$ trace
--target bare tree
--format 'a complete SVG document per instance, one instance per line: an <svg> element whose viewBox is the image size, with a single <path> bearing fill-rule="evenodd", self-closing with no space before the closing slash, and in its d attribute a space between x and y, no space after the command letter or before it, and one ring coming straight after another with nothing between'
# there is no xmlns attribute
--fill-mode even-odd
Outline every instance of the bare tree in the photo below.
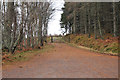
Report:
<svg viewBox="0 0 120 80"><path fill-rule="evenodd" d="M3 25L2 29L3 31L3 35L2 39L4 47L2 48L4 49L8 49L8 52L13 53L14 53L16 49L28 48L34 48L36 46L43 46L45 40L46 42L47 38L47 34L48 24L50 17L50 16L52 13L52 8L50 7L51 3L49 2L19 2L20 3L16 2L12 1L14 2L5 2L5 5L3 5L3 14L4 18L2 23Z"/></svg>

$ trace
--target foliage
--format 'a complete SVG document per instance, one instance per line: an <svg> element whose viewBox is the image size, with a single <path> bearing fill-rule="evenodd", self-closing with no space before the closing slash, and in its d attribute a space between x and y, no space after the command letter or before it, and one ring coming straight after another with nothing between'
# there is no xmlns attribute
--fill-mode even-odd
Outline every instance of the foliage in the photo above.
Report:
<svg viewBox="0 0 120 80"><path fill-rule="evenodd" d="M25 50L30 49L30 50L35 48L39 48L44 45L44 42L47 42L47 36L48 22L51 17L53 10L51 6L51 2L29 2L16 2L13 0L13 2L5 2L1 3L2 8L1 6L2 18L2 47L3 51L14 54L16 50Z"/></svg>
<svg viewBox="0 0 120 80"><path fill-rule="evenodd" d="M118 37L109 37L110 36L108 35L104 35L107 36L109 36L106 38L103 40L99 38L100 39L95 40L94 35L93 35L89 38L88 39L87 35L79 35L71 34L73 35L69 35L65 36L65 41L69 42L69 38L70 39L70 43L76 44L82 46L94 49L95 50L100 51L102 53L106 52L109 53L114 53L112 54L117 53L117 54L120 53L119 50L120 52L118 45Z"/></svg>
<svg viewBox="0 0 120 80"><path fill-rule="evenodd" d="M66 2L65 4L65 8L63 8L63 12L61 20L61 28L65 28L67 34L88 34L88 38L89 37L93 34L94 34L95 38L96 39L100 37L102 39L104 39L103 35L108 33L113 35L115 37L120 35L119 29L120 23L120 5L119 7L120 3L119 2L117 3L112 2L104 3L106 2L101 3L103 2L96 3L98 2L93 3L95 2L85 2L87 3L83 2L84 3L78 2Z"/></svg>
<svg viewBox="0 0 120 80"><path fill-rule="evenodd" d="M27 51L17 51L16 54L5 54L3 57L3 64L8 64L12 62L23 61L28 61L29 60L34 56L39 54L40 55L45 52L47 52L53 48L55 46L48 44L46 45L41 49L35 49Z"/></svg>

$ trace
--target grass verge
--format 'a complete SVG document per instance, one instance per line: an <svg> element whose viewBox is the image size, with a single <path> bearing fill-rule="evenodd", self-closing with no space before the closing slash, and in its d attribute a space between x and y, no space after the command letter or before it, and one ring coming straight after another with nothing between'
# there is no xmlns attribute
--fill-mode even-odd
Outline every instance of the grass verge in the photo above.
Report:
<svg viewBox="0 0 120 80"><path fill-rule="evenodd" d="M48 51L49 51L54 48L54 46L50 44L46 44L42 49L36 49L32 50L19 53L13 54L7 56L6 59L5 59L1 62L5 65L10 64L14 62L22 62L30 60L31 58L39 54L42 54Z"/></svg>
<svg viewBox="0 0 120 80"><path fill-rule="evenodd" d="M82 48L95 52L105 54L116 56L119 56L119 54L118 54L120 50L119 51L118 44L118 38L111 37L109 36L110 37L105 37L105 39L104 40L100 39L95 39L93 36L90 38L89 39L87 35L68 35L64 37L65 42L70 45L73 46L80 48Z"/></svg>

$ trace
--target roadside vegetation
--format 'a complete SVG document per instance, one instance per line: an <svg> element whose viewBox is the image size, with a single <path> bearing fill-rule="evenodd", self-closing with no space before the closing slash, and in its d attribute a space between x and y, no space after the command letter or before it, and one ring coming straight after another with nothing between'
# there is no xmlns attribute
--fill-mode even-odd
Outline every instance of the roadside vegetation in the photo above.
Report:
<svg viewBox="0 0 120 80"><path fill-rule="evenodd" d="M47 43L47 32L49 19L53 18L50 16L52 15L54 10L51 6L52 2L51 1L47 2L36 2L32 3L26 2L17 2L13 0L13 2L1 2L1 8L0 6L1 16L2 16L0 32L2 31L2 41L0 43L0 49L2 49L3 55L2 53L3 57L6 53L9 54L14 54L19 53L15 51L26 51L35 49L39 49L44 46L44 43Z"/></svg>
<svg viewBox="0 0 120 80"><path fill-rule="evenodd" d="M96 51L102 53L113 55L118 55L119 52L120 54L120 51L118 41L118 37L113 37L110 35L106 35L104 40L100 39L96 39L95 40L94 35L89 38L88 37L88 36L84 34L85 35L78 35L72 34L70 35L66 35L64 39L65 41L74 45L74 44L78 46L81 46L92 49L92 51Z"/></svg>
<svg viewBox="0 0 120 80"><path fill-rule="evenodd" d="M2 64L7 65L7 64L11 64L13 62L19 62L17 61L22 62L27 61L34 57L34 56L44 54L42 53L47 52L53 49L54 47L54 46L50 44L46 44L45 46L40 49L36 49L25 51L18 52L15 54L5 54L3 57L3 59Z"/></svg>
<svg viewBox="0 0 120 80"><path fill-rule="evenodd" d="M77 3L79 2L71 3L73 2L69 3L66 2L65 5L64 9L63 7L63 12L61 20L61 28L64 29L64 30L63 34L68 34L64 37L66 38L65 41L79 45L87 47L101 52L102 53L106 52L107 53L115 54L116 53L118 54L120 52L119 50L119 46L118 39L120 36L120 13L120 3L114 2L103 3L101 2L95 2Z"/></svg>
<svg viewBox="0 0 120 80"><path fill-rule="evenodd" d="M2 59L3 61L7 59L9 61L14 61L12 60L14 59L10 60L11 59L13 55L20 55L20 57L24 55L23 53L26 53L30 52L30 54L26 54L31 56L31 51L42 50L43 47L44 49L44 45L47 44L47 36L48 24L49 20L53 17L50 15L52 15L55 9L54 9L51 7L52 3L51 1L45 2L33 2L35 3L29 2L17 2L14 0L12 1L14 2L1 2L0 7L0 15L2 16L1 19L0 24L1 22L0 34L1 32L2 36L0 36L0 44L0 50L2 50ZM17 57L13 58L16 60Z"/></svg>

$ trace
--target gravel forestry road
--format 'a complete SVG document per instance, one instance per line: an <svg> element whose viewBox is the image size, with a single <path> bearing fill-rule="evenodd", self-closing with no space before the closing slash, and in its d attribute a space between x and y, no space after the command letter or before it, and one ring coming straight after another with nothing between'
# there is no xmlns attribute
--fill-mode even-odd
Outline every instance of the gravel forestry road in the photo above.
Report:
<svg viewBox="0 0 120 80"><path fill-rule="evenodd" d="M89 51L89 50L78 48L67 45L69 44L61 43L52 43L50 44L55 46L54 47L51 51L45 52L43 54L39 54L33 57L31 60L24 62L13 65L7 65L3 66L3 70L2 75L3 73L3 78L118 78L118 57L116 56L112 56L101 54L94 52Z"/></svg>

